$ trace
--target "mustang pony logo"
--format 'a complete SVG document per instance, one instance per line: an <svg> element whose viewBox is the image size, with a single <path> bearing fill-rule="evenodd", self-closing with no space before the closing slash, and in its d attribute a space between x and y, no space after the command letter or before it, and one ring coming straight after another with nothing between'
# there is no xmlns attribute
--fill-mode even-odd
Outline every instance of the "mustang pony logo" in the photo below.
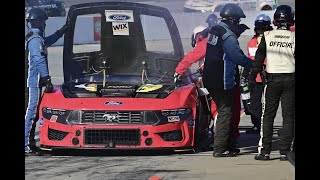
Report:
<svg viewBox="0 0 320 180"><path fill-rule="evenodd" d="M118 115L108 114L107 113L103 115L102 118L106 118L104 119L108 122L113 122L114 119L115 121L118 117Z"/></svg>

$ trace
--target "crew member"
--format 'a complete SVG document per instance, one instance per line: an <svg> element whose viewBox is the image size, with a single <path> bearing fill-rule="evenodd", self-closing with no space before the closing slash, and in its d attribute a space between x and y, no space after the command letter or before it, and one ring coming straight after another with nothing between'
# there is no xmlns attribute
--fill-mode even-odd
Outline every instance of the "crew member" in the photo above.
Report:
<svg viewBox="0 0 320 180"><path fill-rule="evenodd" d="M39 102L41 97L42 87L46 86L44 92L49 93L53 91L53 86L51 82L51 78L48 71L47 48L56 42L63 35L69 26L65 25L59 30L50 36L46 37L44 36L45 31L46 21L48 18L47 14L40 8L32 8L26 15L26 20L29 31L26 37L27 50L28 58L28 70L27 85L29 93L28 101L28 105L25 116L25 156L36 151L35 141L34 138L36 122L38 119L38 110ZM28 24L29 22L32 28L29 28Z"/></svg>
<svg viewBox="0 0 320 180"><path fill-rule="evenodd" d="M281 131L280 142L279 144L280 148L280 160L287 160L287 155L291 150L294 134L294 124L295 118L294 114L295 106L295 32L290 31L290 27L294 24L294 14L291 7L287 5L279 5L274 14L274 19L273 23L278 29L270 31L265 31L257 50L255 57L254 64L249 75L249 85L251 89L255 88L256 84L255 80L258 73L262 71L263 62L266 59L267 82L264 91L264 97L262 117L262 122L261 137L259 142L258 153L255 157L256 160L269 160L272 147L273 125L280 101L281 101L283 124Z"/></svg>
<svg viewBox="0 0 320 180"><path fill-rule="evenodd" d="M251 122L254 126L251 128L246 130L246 133L250 134L259 133L260 131L261 124L262 108L262 103L261 101L263 90L264 85L261 78L260 73L258 73L257 76L255 89L250 92L250 110ZM247 44L248 56L249 57L253 60L254 60L255 54L264 32L269 31L273 29L271 25L271 19L268 15L264 14L261 14L256 17L254 24L254 30L255 34ZM242 78L243 78L247 81L249 70L248 68L245 68L242 74ZM265 65L265 60L264 63Z"/></svg>
<svg viewBox="0 0 320 180"><path fill-rule="evenodd" d="M203 75L204 85L208 90L216 104L218 113L216 125L216 131L214 141L214 148L213 157L231 157L237 155L236 148L236 142L233 140L232 135L234 119L234 93L239 87L238 100L240 103L240 92L239 83L240 79L239 74L238 65L246 67L252 66L253 61L244 54L239 45L238 38L247 26L243 24L239 24L241 18L245 18L246 17L241 8L237 4L229 3L224 5L220 12L221 22L217 25L212 27L209 32L205 58L206 58Z"/></svg>

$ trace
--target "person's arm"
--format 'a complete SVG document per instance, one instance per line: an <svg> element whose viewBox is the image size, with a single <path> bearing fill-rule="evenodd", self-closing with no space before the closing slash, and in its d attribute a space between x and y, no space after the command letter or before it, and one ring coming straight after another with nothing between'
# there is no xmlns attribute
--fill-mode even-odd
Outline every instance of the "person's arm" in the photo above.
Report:
<svg viewBox="0 0 320 180"><path fill-rule="evenodd" d="M192 51L189 51L186 55L179 63L175 70L175 72L176 72L181 75L194 63L197 62L205 57L206 51L206 46L207 42L204 40L203 40L199 42Z"/></svg>
<svg viewBox="0 0 320 180"><path fill-rule="evenodd" d="M68 29L68 25L64 25L61 29L58 30L53 34L49 36L44 38L45 41L45 45L48 47L55 43L56 41L62 37L67 30Z"/></svg>
<svg viewBox="0 0 320 180"><path fill-rule="evenodd" d="M265 37L263 36L256 52L253 65L250 72L250 76L253 75L251 76L256 76L256 74L260 73L262 71L264 63L266 56L266 46Z"/></svg>
<svg viewBox="0 0 320 180"><path fill-rule="evenodd" d="M45 77L49 75L46 59L44 51L44 48L39 38L33 38L33 39L29 41L28 45L30 56L31 61L34 63L41 77Z"/></svg>
<svg viewBox="0 0 320 180"><path fill-rule="evenodd" d="M253 61L244 54L240 47L237 39L233 36L230 36L224 40L223 47L225 53L229 56L231 61L235 64L236 64L240 65L244 67L251 67L253 63Z"/></svg>

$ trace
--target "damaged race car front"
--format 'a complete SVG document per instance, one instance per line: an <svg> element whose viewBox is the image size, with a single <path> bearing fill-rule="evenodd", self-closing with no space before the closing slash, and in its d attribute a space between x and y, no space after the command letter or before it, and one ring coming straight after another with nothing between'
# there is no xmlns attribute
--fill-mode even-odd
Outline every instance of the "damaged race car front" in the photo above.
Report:
<svg viewBox="0 0 320 180"><path fill-rule="evenodd" d="M203 105L203 96L199 95L197 87L185 77L181 85L177 86L173 81L174 69L184 54L179 33L173 18L167 9L160 7L142 4L125 2L101 2L75 5L70 7L67 22L70 27L64 38L63 66L64 82L61 86L56 86L53 93L45 93L40 106L40 145L42 149L137 149L196 149L200 144L200 140L207 138L210 115L210 110ZM83 45L75 43L80 31L77 23L88 17L95 22L98 35L96 44ZM167 33L154 34L155 28Z"/></svg>

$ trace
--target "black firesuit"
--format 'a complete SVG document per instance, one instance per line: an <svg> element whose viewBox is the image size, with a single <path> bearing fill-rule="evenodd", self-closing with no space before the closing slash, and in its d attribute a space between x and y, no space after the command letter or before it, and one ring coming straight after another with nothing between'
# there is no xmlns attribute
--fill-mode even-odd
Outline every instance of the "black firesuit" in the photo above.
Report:
<svg viewBox="0 0 320 180"><path fill-rule="evenodd" d="M240 77L239 76L238 65L246 67L251 67L253 62L243 52L240 47L237 39L244 30L241 30L241 26L237 25L232 25L221 22L217 25L212 27L209 32L205 59L203 78L205 87L207 88L216 104L218 113L216 127L216 133L214 141L214 153L222 153L226 151L231 151L235 149L235 143L231 137L233 126L234 116L233 118L234 106L234 90L239 84Z"/></svg>
<svg viewBox="0 0 320 180"><path fill-rule="evenodd" d="M257 73L259 73L262 69L264 60L266 59L267 82L264 91L262 119L261 138L259 142L258 153L261 154L270 154L272 147L273 125L279 104L281 99L281 103L283 122L280 139L280 155L286 155L291 149L294 133L294 120L295 98L295 58L294 54L295 48L295 33L285 29L278 29L276 30L264 32L261 42L258 47L255 57L254 63L249 76L249 86L253 89Z"/></svg>

